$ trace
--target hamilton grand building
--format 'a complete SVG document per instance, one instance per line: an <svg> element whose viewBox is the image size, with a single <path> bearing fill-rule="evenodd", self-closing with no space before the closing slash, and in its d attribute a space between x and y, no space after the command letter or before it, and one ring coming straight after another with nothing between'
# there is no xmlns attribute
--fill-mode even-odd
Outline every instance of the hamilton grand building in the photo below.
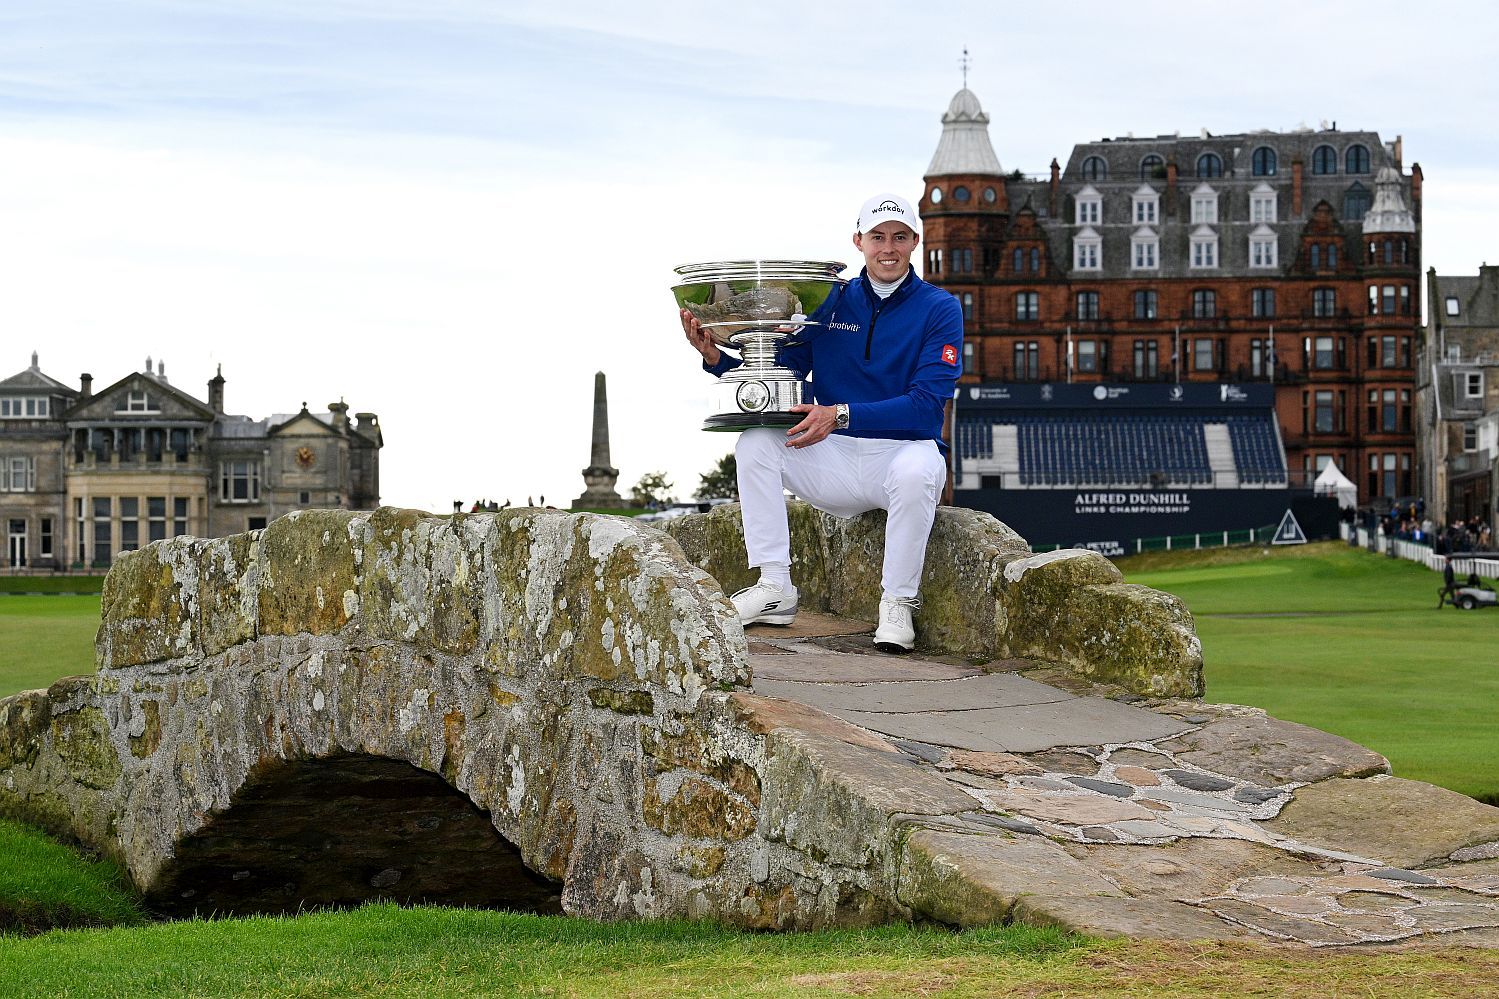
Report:
<svg viewBox="0 0 1499 999"><path fill-rule="evenodd" d="M1414 494L1413 363L1419 334L1421 169L1403 170L1401 140L1327 125L1290 131L1113 138L1076 145L1063 166L1053 159L1047 176L1004 171L989 137L987 114L966 87L950 103L922 195L924 275L959 298L965 319L965 365L954 413L955 501L999 512L1032 540L1085 544L1095 533L1110 538L1257 526L1287 507L1289 498L1332 463L1357 485L1359 503L1382 504ZM1057 515L1049 524L1028 523L1018 509L1042 505ZM1034 490L1071 490L1071 500L1035 495ZM1099 510L1142 515L1102 518Z"/></svg>
<svg viewBox="0 0 1499 999"><path fill-rule="evenodd" d="M84 570L108 567L115 554L175 535L214 537L262 528L280 514L306 507L368 509L378 505L381 430L375 413L358 413L351 422L346 403L332 403L326 412L301 411L258 419L225 413L222 371L207 383L206 402L168 382L164 362L130 374L97 392L86 373L75 388L42 373L35 353L28 368L0 382L0 525L6 533L0 572Z"/></svg>

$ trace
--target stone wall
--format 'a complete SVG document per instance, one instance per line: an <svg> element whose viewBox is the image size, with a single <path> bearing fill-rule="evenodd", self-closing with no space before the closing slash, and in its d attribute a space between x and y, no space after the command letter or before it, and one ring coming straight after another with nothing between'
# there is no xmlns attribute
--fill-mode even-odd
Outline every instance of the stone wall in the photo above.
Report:
<svg viewBox="0 0 1499 999"><path fill-rule="evenodd" d="M1098 553L1075 549L1036 555L1016 532L986 513L964 508L940 507L929 540L916 622L919 649L984 659L1025 658L1065 666L1092 682L1107 683L1142 696L1201 696L1202 690L1202 650L1186 607L1174 596L1124 582L1119 569ZM874 621L877 615L883 554L884 512L877 511L844 521L802 502L789 503L794 577L804 608ZM747 567L738 505L723 505L706 514L677 517L664 525L692 561L732 592L753 582L757 575Z"/></svg>

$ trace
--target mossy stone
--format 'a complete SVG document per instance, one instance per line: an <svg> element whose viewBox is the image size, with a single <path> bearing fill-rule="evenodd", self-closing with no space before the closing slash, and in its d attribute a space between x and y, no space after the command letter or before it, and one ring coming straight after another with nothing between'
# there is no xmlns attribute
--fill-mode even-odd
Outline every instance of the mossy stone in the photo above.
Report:
<svg viewBox="0 0 1499 999"><path fill-rule="evenodd" d="M259 539L261 579L258 613L258 632L265 635L330 634L339 631L352 616L348 598L357 593L357 576L349 525L355 515L347 511L309 510L293 512L270 523Z"/></svg>
<svg viewBox="0 0 1499 999"><path fill-rule="evenodd" d="M190 634L190 612L183 589L165 556L172 550L168 546L152 545L144 549L119 553L105 580L101 604L101 623L96 644L100 665L108 667L130 666L162 661L187 651L185 637Z"/></svg>
<svg viewBox="0 0 1499 999"><path fill-rule="evenodd" d="M111 742L108 721L98 707L86 706L52 717L51 724L52 746L73 780L87 787L102 789L111 787L120 776L122 768L114 746Z"/></svg>

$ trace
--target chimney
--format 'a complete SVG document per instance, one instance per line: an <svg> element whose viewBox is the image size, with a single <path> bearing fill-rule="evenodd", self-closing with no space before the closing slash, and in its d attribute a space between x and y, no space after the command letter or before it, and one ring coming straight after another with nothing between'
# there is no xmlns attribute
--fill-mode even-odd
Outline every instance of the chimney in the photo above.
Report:
<svg viewBox="0 0 1499 999"><path fill-rule="evenodd" d="M92 375L88 373L82 373L80 376L80 401L91 398L92 394Z"/></svg>
<svg viewBox="0 0 1499 999"><path fill-rule="evenodd" d="M1393 149L1394 159L1394 164L1397 170L1403 169L1403 135L1397 135L1394 141Z"/></svg>
<svg viewBox="0 0 1499 999"><path fill-rule="evenodd" d="M1291 212L1293 218L1301 218L1303 213L1303 179L1304 167L1302 159L1298 158L1292 161L1292 199Z"/></svg>
<svg viewBox="0 0 1499 999"><path fill-rule="evenodd" d="M165 367L164 360L158 360L158 379L165 384L167 380L165 373Z"/></svg>
<svg viewBox="0 0 1499 999"><path fill-rule="evenodd" d="M1056 218L1058 211L1058 203L1060 166L1054 157L1050 165L1050 180L1049 217Z"/></svg>
<svg viewBox="0 0 1499 999"><path fill-rule="evenodd" d="M1169 217L1174 217L1176 213L1176 198L1178 175L1178 167L1174 155L1166 162L1166 194L1164 200L1164 214Z"/></svg>
<svg viewBox="0 0 1499 999"><path fill-rule="evenodd" d="M34 351L32 352L30 370L36 371L39 370L39 357L38 352Z"/></svg>
<svg viewBox="0 0 1499 999"><path fill-rule="evenodd" d="M348 417L348 405L341 400L335 403L328 404L328 408L333 417L333 429L340 434L346 434L349 428Z"/></svg>
<svg viewBox="0 0 1499 999"><path fill-rule="evenodd" d="M225 380L222 374L222 367L220 363L215 377L208 382L208 400L210 408L217 414L224 414L224 388Z"/></svg>
<svg viewBox="0 0 1499 999"><path fill-rule="evenodd" d="M1413 163L1410 176L1411 198L1411 207L1414 218L1419 221L1422 214L1422 190L1423 172L1418 162Z"/></svg>
<svg viewBox="0 0 1499 999"><path fill-rule="evenodd" d="M368 412L361 412L356 414L357 423L355 429L362 434L366 434L378 428L378 418L376 414Z"/></svg>

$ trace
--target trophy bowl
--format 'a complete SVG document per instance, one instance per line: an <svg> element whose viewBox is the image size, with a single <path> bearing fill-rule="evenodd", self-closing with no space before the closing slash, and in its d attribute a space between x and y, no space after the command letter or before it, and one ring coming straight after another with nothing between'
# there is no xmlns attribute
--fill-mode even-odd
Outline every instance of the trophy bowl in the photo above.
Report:
<svg viewBox="0 0 1499 999"><path fill-rule="evenodd" d="M804 342L822 332L822 322L812 318L846 282L838 276L847 265L834 261L752 260L689 264L674 268L681 281L672 288L678 307L693 314L718 345L738 349L743 363L720 377L718 413L705 419L704 430L737 431L760 426L793 426L804 418L788 409L804 401L805 374L779 365L775 355L781 347Z"/></svg>

